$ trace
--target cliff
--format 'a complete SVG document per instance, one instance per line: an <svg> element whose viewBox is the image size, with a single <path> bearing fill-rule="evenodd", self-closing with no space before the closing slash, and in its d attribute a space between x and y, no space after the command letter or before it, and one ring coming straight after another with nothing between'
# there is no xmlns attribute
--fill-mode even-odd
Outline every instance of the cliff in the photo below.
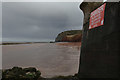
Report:
<svg viewBox="0 0 120 80"><path fill-rule="evenodd" d="M82 34L82 30L69 30L71 31L66 31L62 32L59 34L58 35L55 40L55 42L81 42Z"/></svg>

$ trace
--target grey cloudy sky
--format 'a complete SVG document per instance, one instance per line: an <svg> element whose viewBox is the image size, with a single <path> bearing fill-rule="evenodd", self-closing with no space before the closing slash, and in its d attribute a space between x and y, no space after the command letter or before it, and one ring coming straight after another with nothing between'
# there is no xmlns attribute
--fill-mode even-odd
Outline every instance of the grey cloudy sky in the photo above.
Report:
<svg viewBox="0 0 120 80"><path fill-rule="evenodd" d="M80 3L78 2L3 2L2 7L2 29L3 41L50 41L54 40L57 35L61 32L68 30L78 30L82 29L83 18L83 14L81 10L79 8Z"/></svg>

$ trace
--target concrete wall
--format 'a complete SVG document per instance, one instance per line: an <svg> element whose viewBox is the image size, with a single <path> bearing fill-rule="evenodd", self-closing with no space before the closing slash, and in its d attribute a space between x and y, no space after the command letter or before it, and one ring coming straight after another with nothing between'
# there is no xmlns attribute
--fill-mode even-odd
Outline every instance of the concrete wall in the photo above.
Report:
<svg viewBox="0 0 120 80"><path fill-rule="evenodd" d="M81 53L80 60L80 64L79 71L78 73L80 78L120 78L120 2L112 3L114 2L108 3L108 1L106 5L105 12L104 25L91 29L87 28L89 27L89 14L94 10L99 7L102 3L96 3L99 4L94 6L94 4L92 3L87 2L92 5L90 6L84 5L86 4L85 2L80 5L82 6L80 6L84 13L85 15L86 13L84 20L84 26L82 42ZM90 8L89 12L85 12L88 10L85 11L85 8L88 9Z"/></svg>

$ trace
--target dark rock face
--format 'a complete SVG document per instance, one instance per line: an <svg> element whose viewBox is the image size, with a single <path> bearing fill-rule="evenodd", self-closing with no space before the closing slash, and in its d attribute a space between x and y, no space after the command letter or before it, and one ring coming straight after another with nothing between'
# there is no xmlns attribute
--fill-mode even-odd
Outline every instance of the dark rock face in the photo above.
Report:
<svg viewBox="0 0 120 80"><path fill-rule="evenodd" d="M66 31L59 34L58 35L55 40L55 42L81 42L82 34L82 30L72 30L70 31Z"/></svg>
<svg viewBox="0 0 120 80"><path fill-rule="evenodd" d="M82 3L80 7L83 11L85 15L84 22L84 27L82 40L81 53L80 60L79 73L79 78L120 78L120 26L119 28L120 22L120 2L107 2L106 4L104 20L104 25L91 29L89 29L89 21L90 13L94 10L100 6L98 5L103 5L100 3L84 3L86 2Z"/></svg>

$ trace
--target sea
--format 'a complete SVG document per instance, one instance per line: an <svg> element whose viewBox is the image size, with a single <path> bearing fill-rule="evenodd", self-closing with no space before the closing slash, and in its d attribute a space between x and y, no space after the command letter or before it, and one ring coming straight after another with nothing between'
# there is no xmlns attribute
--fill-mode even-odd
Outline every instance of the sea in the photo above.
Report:
<svg viewBox="0 0 120 80"><path fill-rule="evenodd" d="M22 43L24 44L16 44L2 45L2 68L4 69L8 69L13 67L16 66L25 68L26 67L34 67L41 71L43 77L48 77L61 76L59 75L64 76L73 75L77 73L78 71L79 66L80 50L80 46L76 45L67 45L70 43L64 43L63 42L61 46L60 44L62 43L31 43L26 44ZM63 45L64 44L66 45Z"/></svg>

